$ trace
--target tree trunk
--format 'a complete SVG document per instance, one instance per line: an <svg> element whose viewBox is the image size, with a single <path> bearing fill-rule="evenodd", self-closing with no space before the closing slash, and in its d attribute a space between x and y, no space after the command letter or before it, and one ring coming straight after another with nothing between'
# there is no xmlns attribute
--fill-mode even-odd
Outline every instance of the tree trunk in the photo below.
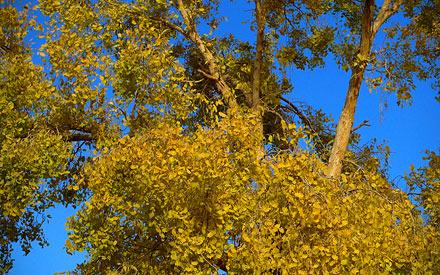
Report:
<svg viewBox="0 0 440 275"><path fill-rule="evenodd" d="M355 57L357 62L352 67L352 76L351 76L344 106L341 112L337 127L335 139L330 156L328 168L327 177L331 179L338 179L341 173L342 167L342 163L347 148L354 119L358 96L363 79L364 72L366 67L373 38L372 27L374 7L375 7L375 0L366 0L363 12L362 23L362 29L359 56Z"/></svg>
<svg viewBox="0 0 440 275"><path fill-rule="evenodd" d="M255 14L257 25L257 31L256 54L254 62L253 82L251 95L248 99L248 103L250 108L254 109L258 108L260 97L261 89L261 85L262 63L263 63L262 56L264 47L263 43L264 41L265 21L265 16L263 13L261 5L261 0L255 0Z"/></svg>
<svg viewBox="0 0 440 275"><path fill-rule="evenodd" d="M341 112L339 120L337 127L335 139L332 149L329 161L327 177L330 178L337 179L340 175L342 167L342 163L346 149L347 149L351 131L353 125L355 112L357 103L357 99L363 78L364 69L360 69L356 70L353 70L344 106Z"/></svg>
<svg viewBox="0 0 440 275"><path fill-rule="evenodd" d="M255 14L257 26L256 57L255 55L253 76L252 91L250 95L247 99L248 105L251 109L253 111L257 113L256 119L258 119L256 126L256 134L263 137L263 113L260 107L261 80L263 63L263 59L265 23L265 12L262 6L262 0L255 0ZM257 159L260 160L264 157L265 153L264 145L261 139L261 143L258 149L257 155Z"/></svg>

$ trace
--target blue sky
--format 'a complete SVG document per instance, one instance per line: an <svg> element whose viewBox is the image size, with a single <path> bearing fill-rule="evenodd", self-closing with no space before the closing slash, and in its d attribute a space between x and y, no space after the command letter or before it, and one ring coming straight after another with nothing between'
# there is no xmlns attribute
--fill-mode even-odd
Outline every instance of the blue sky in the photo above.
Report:
<svg viewBox="0 0 440 275"><path fill-rule="evenodd" d="M355 121L355 125L359 125L363 120L369 120L372 127L363 127L357 131L362 134L362 140L366 142L371 139L387 140L391 149L390 166L390 177L394 178L404 174L412 163L417 167L424 165L422 158L426 149L433 150L438 150L440 146L440 103L435 100L436 92L432 90L429 83L417 83L417 88L413 94L413 105L402 108L397 106L395 96L388 97L388 107L381 115L380 106L384 101L380 94L369 93L364 83L359 98ZM24 257L17 245L13 255L15 260L11 275L42 274L51 274L74 269L75 265L83 261L84 254L72 256L67 255L62 249L68 236L63 226L67 217L74 214L74 210L60 206L47 212L54 218L43 228L51 246L41 249L36 245L28 256ZM317 109L322 109L325 113L331 114L336 121L343 106L348 85L349 73L338 69L332 59L328 58L325 68L312 71L305 71L291 70L290 74L295 90L287 97L292 101L302 101ZM234 33L238 38L253 41L254 37L248 26L240 23L249 16L251 7L242 0L243 4L225 3L220 11L228 18L218 33L227 32ZM405 185L400 185L402 189Z"/></svg>

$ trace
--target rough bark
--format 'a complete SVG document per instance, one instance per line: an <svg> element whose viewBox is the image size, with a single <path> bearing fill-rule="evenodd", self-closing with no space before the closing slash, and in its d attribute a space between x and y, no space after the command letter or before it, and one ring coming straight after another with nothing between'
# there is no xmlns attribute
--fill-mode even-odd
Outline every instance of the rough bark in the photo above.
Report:
<svg viewBox="0 0 440 275"><path fill-rule="evenodd" d="M382 25L393 15L398 11L400 6L404 3L404 0L397 0L391 5L392 0L385 0L373 24L372 29L372 34L373 39Z"/></svg>
<svg viewBox="0 0 440 275"><path fill-rule="evenodd" d="M363 79L364 72L367 65L371 46L378 31L383 24L393 15L398 11L399 7L403 4L403 0L397 0L391 5L392 0L385 0L376 18L373 23L373 15L375 4L375 0L365 0L365 5L363 11L361 37L359 52L364 61L358 62L352 69L352 75L350 79L349 86L344 106L341 112L337 127L336 134L329 161L327 177L331 179L336 179L340 176L342 168L342 163L348 144L353 125L358 96Z"/></svg>
<svg viewBox="0 0 440 275"><path fill-rule="evenodd" d="M342 163L346 149L347 149L351 131L353 124L357 101L366 65L365 62L358 60L357 64L352 69L352 76L351 76L344 106L341 112L337 127L335 139L332 149L329 161L327 177L333 179L339 178L342 168ZM368 59L372 40L372 25L375 0L366 0L363 11L361 37L359 54L364 59Z"/></svg>
<svg viewBox="0 0 440 275"><path fill-rule="evenodd" d="M233 92L226 82L217 65L214 57L210 50L206 46L198 33L193 21L191 17L187 12L182 0L177 0L177 7L182 16L187 28L187 32L169 23L168 24L189 38L197 47L204 58L208 65L209 70L209 74L204 73L204 75L216 81L216 87L222 94L229 106L234 109L238 109L238 106Z"/></svg>

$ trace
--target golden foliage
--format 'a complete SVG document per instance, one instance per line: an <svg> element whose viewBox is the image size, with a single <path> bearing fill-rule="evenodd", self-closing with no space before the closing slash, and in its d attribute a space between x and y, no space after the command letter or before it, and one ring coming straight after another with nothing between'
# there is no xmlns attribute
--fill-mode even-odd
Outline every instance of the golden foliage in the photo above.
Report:
<svg viewBox="0 0 440 275"><path fill-rule="evenodd" d="M183 129L164 125L142 136L122 138L116 147L104 149L103 156L87 167L82 183L92 190L93 196L68 223L70 230L68 251L86 250L92 258L80 268L81 272L103 273L125 269L142 273L169 274L212 274L221 269L231 274L364 274L423 273L438 269L438 263L433 267L426 249L437 241L438 235L423 223L406 194L393 188L379 173L365 171L357 174L344 175L340 182L329 181L324 177L325 165L313 155L306 152L295 154L279 154L260 161L255 159L253 148L258 144L258 137L252 134L253 120L227 116L211 129L200 129L189 135L183 134Z"/></svg>

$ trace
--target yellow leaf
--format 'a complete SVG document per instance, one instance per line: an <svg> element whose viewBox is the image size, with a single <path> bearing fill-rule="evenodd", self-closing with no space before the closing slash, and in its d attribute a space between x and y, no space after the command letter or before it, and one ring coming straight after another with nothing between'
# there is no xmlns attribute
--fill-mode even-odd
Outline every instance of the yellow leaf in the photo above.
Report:
<svg viewBox="0 0 440 275"><path fill-rule="evenodd" d="M70 239L68 239L65 241L66 247L66 248L70 250L72 247L72 243Z"/></svg>
<svg viewBox="0 0 440 275"><path fill-rule="evenodd" d="M348 223L348 221L347 220L343 220L341 223L341 227L343 227L347 225Z"/></svg>
<svg viewBox="0 0 440 275"><path fill-rule="evenodd" d="M249 244L250 240L249 236L245 233L243 235L243 239L247 242L248 242Z"/></svg>

